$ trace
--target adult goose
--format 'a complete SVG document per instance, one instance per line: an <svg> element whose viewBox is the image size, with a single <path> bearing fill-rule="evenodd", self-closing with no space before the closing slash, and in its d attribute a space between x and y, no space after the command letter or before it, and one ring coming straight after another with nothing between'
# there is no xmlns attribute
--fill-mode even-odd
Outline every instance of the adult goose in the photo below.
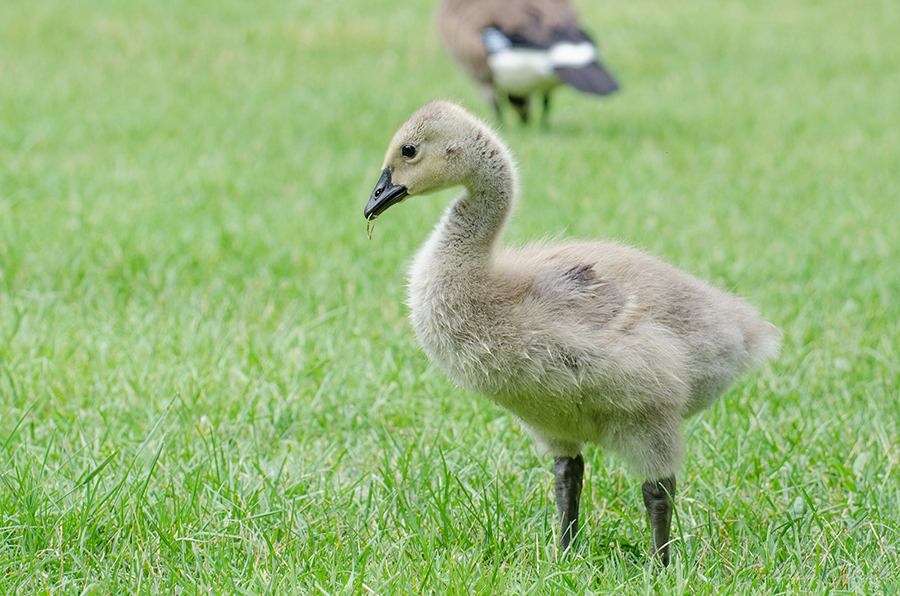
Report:
<svg viewBox="0 0 900 596"><path fill-rule="evenodd" d="M637 250L611 243L540 243L517 250L503 248L500 237L517 195L517 172L509 151L489 127L455 104L438 101L421 107L399 128L387 148L381 176L363 212L369 222L406 198L460 185L465 189L451 204L415 259L410 272L408 304L413 328L427 356L457 384L487 397L516 416L537 442L554 456L555 494L561 522L560 547L569 548L578 529L578 511L584 466L582 444L593 443L616 452L643 479L643 497L649 518L653 551L664 566L669 562L669 541L676 471L683 459L682 421L712 404L737 376L778 355L781 331L761 319L748 303Z"/></svg>
<svg viewBox="0 0 900 596"><path fill-rule="evenodd" d="M500 101L508 99L524 123L528 120L531 96L537 93L543 96L542 122L547 122L550 92L563 82L589 94L606 95L618 89L618 84L597 60L597 48L591 39L579 26L575 10L568 0L442 0L438 14L439 32L449 52L464 70L476 80L485 99L492 102L499 118L501 114Z"/></svg>

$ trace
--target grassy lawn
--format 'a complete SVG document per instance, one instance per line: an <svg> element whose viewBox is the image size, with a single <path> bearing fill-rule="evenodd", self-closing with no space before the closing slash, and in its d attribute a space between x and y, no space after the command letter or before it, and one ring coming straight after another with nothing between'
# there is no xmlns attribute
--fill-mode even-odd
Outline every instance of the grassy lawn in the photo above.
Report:
<svg viewBox="0 0 900 596"><path fill-rule="evenodd" d="M405 268L452 195L445 193L391 209L367 241L362 213L392 132L413 110L434 97L455 98L489 119L492 113L434 39L433 2L168 0L156 2L5 0L0 12L0 594L900 594L900 30L900 3L799 0L576 2L624 91L604 102L563 90L556 94L549 130L506 126L503 131L520 164L524 194L507 238L514 244L545 236L621 239L746 297L786 333L781 359L736 384L718 404L686 425L690 456L679 476L674 565L656 577L645 570L649 542L638 479L607 453L588 449L581 550L571 561L556 562L551 463L502 410L451 385L419 351L403 307Z"/></svg>

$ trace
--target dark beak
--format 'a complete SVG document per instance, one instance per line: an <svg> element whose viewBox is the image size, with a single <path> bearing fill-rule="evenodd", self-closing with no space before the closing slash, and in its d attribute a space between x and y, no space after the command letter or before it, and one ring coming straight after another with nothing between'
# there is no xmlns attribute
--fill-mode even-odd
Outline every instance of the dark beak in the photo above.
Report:
<svg viewBox="0 0 900 596"><path fill-rule="evenodd" d="M394 185L391 180L391 171L389 167L385 167L365 208L364 214L367 220L373 220L386 210L391 206L403 200L407 195L407 190L405 186L399 185Z"/></svg>

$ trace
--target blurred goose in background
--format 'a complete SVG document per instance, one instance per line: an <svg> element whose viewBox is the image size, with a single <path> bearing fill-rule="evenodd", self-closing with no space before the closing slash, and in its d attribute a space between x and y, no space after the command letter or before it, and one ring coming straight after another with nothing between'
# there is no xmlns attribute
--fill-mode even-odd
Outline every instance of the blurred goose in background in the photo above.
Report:
<svg viewBox="0 0 900 596"><path fill-rule="evenodd" d="M563 82L581 91L597 95L606 95L618 90L618 84L597 60L597 47L586 33L579 28L575 11L569 0L443 0L438 13L438 27L442 38L450 53L465 71L477 81L486 100L490 101L501 119L501 101L508 100L518 113L523 123L528 121L531 95L540 93L543 98L542 122L546 125L551 91Z"/></svg>
<svg viewBox="0 0 900 596"><path fill-rule="evenodd" d="M589 441L616 452L644 479L643 497L651 528L653 551L663 566L669 563L669 539L675 489L675 472L683 460L682 421L712 404L738 375L758 367L779 352L780 330L761 319L748 303L639 251L612 243L541 243L516 250L502 247L502 233L517 195L517 172L508 149L490 128L454 103L434 102L419 109L397 130L385 154L382 174L363 212L369 222L406 198L456 186L464 186L417 255L410 270L409 301L411 323L426 354L457 384L487 397L515 415L538 443L554 455L555 494L561 523L560 547L567 550L576 535L584 466L581 447Z"/></svg>

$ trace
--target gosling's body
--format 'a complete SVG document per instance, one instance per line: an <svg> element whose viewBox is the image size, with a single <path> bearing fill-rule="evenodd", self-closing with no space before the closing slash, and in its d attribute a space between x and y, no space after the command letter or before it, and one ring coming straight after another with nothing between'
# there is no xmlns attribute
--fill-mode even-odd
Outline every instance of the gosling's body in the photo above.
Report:
<svg viewBox="0 0 900 596"><path fill-rule="evenodd" d="M668 540L675 484L674 475L683 458L681 421L710 405L736 377L778 354L780 332L744 301L638 251L611 243L542 244L515 251L501 248L499 239L516 197L516 171L508 150L488 127L454 104L435 102L420 109L398 130L386 154L383 174L365 210L370 220L407 197L457 185L465 186L416 257L410 273L409 303L413 327L427 355L455 382L496 402L519 418L538 443L555 456L556 491L562 526L561 545L567 548L576 533L583 464L580 453L583 442L595 443L620 454L634 471L648 480L643 487L656 552L663 564L668 562Z"/></svg>
<svg viewBox="0 0 900 596"><path fill-rule="evenodd" d="M682 458L681 420L709 406L740 373L759 364L777 349L777 338L747 303L640 252L618 245L597 243L528 248L522 251L500 251L481 269L472 271L470 255L453 253L455 214L452 210L417 257L411 272L409 304L413 326L426 354L457 384L490 398L517 416L540 443L555 455L577 456L583 443L594 443L619 453L636 473L651 480L673 475Z"/></svg>

